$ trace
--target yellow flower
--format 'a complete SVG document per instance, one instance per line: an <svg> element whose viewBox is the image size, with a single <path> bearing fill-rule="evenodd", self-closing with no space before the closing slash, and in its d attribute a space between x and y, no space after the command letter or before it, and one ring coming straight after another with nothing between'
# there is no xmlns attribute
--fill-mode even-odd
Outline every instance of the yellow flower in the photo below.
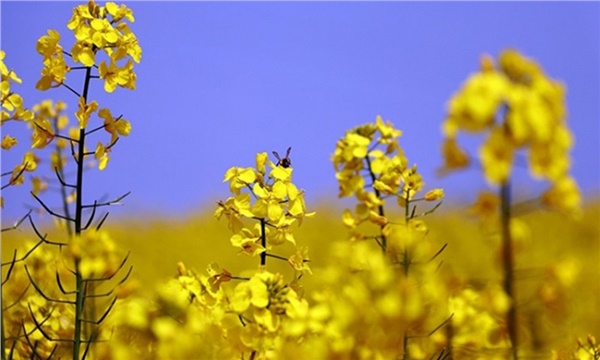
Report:
<svg viewBox="0 0 600 360"><path fill-rule="evenodd" d="M288 211L289 215L299 220L299 225L301 224L304 217L311 217L315 215L315 212L311 212L307 213L306 210L306 206L304 196L304 191L300 191L295 199L289 200Z"/></svg>
<svg viewBox="0 0 600 360"><path fill-rule="evenodd" d="M84 278L96 278L113 276L119 269L122 259L117 253L117 247L113 240L107 232L102 230L89 230L76 237L69 244L68 248L71 256L80 260L80 270Z"/></svg>
<svg viewBox="0 0 600 360"><path fill-rule="evenodd" d="M54 130L50 122L47 118L37 117L32 121L33 132L32 135L32 148L42 149L50 143L55 137Z"/></svg>
<svg viewBox="0 0 600 360"><path fill-rule="evenodd" d="M228 169L223 180L224 182L229 181L230 191L234 194L238 195L241 189L246 187L252 184L256 181L256 174L253 168L247 168L233 167Z"/></svg>
<svg viewBox="0 0 600 360"><path fill-rule="evenodd" d="M514 146L510 139L504 133L501 129L497 129L490 134L480 150L481 161L486 179L490 184L502 184L507 181L511 173L514 155Z"/></svg>
<svg viewBox="0 0 600 360"><path fill-rule="evenodd" d="M92 29L94 30L92 34L92 42L96 47L101 48L113 45L119 38L119 33L115 30L110 22L106 19L96 19L91 20L90 24Z"/></svg>
<svg viewBox="0 0 600 360"><path fill-rule="evenodd" d="M38 165L39 159L32 151L27 151L24 156L21 164L17 165L13 170L9 183L12 185L19 185L24 183L24 177L23 172L27 171L28 172L32 172L36 170Z"/></svg>
<svg viewBox="0 0 600 360"><path fill-rule="evenodd" d="M438 189L433 189L429 191L424 195L424 199L427 201L436 201L443 198L444 196L444 190L440 188L436 188Z"/></svg>
<svg viewBox="0 0 600 360"><path fill-rule="evenodd" d="M117 22L125 18L130 22L134 22L135 21L132 10L128 8L124 3L119 6L113 2L107 2L105 5L107 12L113 17L112 21Z"/></svg>
<svg viewBox="0 0 600 360"><path fill-rule="evenodd" d="M472 75L464 85L460 92L454 95L449 102L448 109L447 121L453 123L460 129L473 132L480 131L492 125L495 121L496 114L501 104L505 100L509 84L502 75L494 72L484 72Z"/></svg>
<svg viewBox="0 0 600 360"><path fill-rule="evenodd" d="M129 60L125 67L117 67L114 61L111 60L110 65L107 66L105 61L101 62L99 68L99 74L100 78L105 80L104 87L105 91L109 93L114 92L117 86L125 87L130 86L132 76L133 76L132 68L132 64Z"/></svg>
<svg viewBox="0 0 600 360"><path fill-rule="evenodd" d="M420 191L424 187L424 183L421 175L417 171L416 164L410 169L406 170L403 175L404 185L403 193L404 195L408 194L408 198L412 199L416 193Z"/></svg>
<svg viewBox="0 0 600 360"><path fill-rule="evenodd" d="M456 139L452 138L448 138L444 140L442 150L444 161L444 166L442 171L458 169L463 168L468 166L470 162L469 157L465 152L465 151L458 146Z"/></svg>
<svg viewBox="0 0 600 360"><path fill-rule="evenodd" d="M8 135L5 135L1 143L1 148L4 150L8 150L17 144L17 139L14 138Z"/></svg>
<svg viewBox="0 0 600 360"><path fill-rule="evenodd" d="M229 197L225 202L219 201L217 209L214 214L217 219L220 219L224 214L228 220L228 226L231 231L235 233L240 231L244 226L240 219L240 213L237 208L236 202L236 198L243 195L249 195L247 194L242 194L235 197Z"/></svg>
<svg viewBox="0 0 600 360"><path fill-rule="evenodd" d="M56 87L61 85L66 79L66 74L70 71L70 67L66 63L62 51L58 51L52 56L44 59L43 64L44 66L41 73L42 77L38 81L36 84L36 89L41 90L46 90L52 87Z"/></svg>
<svg viewBox="0 0 600 360"><path fill-rule="evenodd" d="M88 124L89 119L92 113L98 109L98 104L95 100L90 103L86 104L84 98L80 96L78 106L78 110L75 114L80 128L86 128Z"/></svg>
<svg viewBox="0 0 600 360"><path fill-rule="evenodd" d="M255 256L266 251L266 249L260 245L261 237L261 231L260 224L255 224L253 230L243 228L237 233L233 235L230 239L231 244L235 247L239 247L242 251L242 252L252 256Z"/></svg>
<svg viewBox="0 0 600 360"><path fill-rule="evenodd" d="M130 29L126 23L119 23L116 27L121 33L121 38L119 42L119 45L116 50L110 55L112 60L116 61L128 55L137 63L139 63L141 59L142 51L136 36Z"/></svg>
<svg viewBox="0 0 600 360"><path fill-rule="evenodd" d="M50 159L51 163L51 168L54 169L63 169L66 163L66 157L64 156L59 156L57 152L52 152L51 155Z"/></svg>
<svg viewBox="0 0 600 360"><path fill-rule="evenodd" d="M109 155L110 149L105 147L101 142L98 142L98 143L95 150L94 157L98 162L98 169L103 171L106 167L110 158Z"/></svg>
<svg viewBox="0 0 600 360"><path fill-rule="evenodd" d="M13 70L9 71L7 67L4 62L4 61L6 54L3 50L0 50L0 68L1 78L4 83L4 81L18 83L20 84L22 81Z"/></svg>
<svg viewBox="0 0 600 360"><path fill-rule="evenodd" d="M380 132L382 138L381 143L390 143L396 138L402 135L402 131L394 128L392 123L388 121L384 123L383 119L378 115L375 122L377 130Z"/></svg>
<svg viewBox="0 0 600 360"><path fill-rule="evenodd" d="M85 66L90 67L94 66L96 53L93 49L92 44L82 41L77 41L73 46L71 52L72 57L73 61L81 63Z"/></svg>
<svg viewBox="0 0 600 360"><path fill-rule="evenodd" d="M269 236L267 237L267 241L269 245L277 246L285 243L286 241L296 245L295 239L292 230L291 226L296 220L293 218L284 218L284 221L282 221L282 224L278 224L274 230L269 232Z"/></svg>
<svg viewBox="0 0 600 360"><path fill-rule="evenodd" d="M580 190L575 180L569 176L565 176L553 182L550 189L543 193L542 198L543 204L551 208L571 213L576 216L580 215L581 209L581 202L582 202Z"/></svg>
<svg viewBox="0 0 600 360"><path fill-rule="evenodd" d="M471 205L470 211L472 214L480 216L485 219L495 219L498 217L498 213L500 204L500 200L498 195L491 192L484 191L479 193L477 198L473 205Z"/></svg>
<svg viewBox="0 0 600 360"><path fill-rule="evenodd" d="M231 306L233 311L239 314L243 313L252 306L259 309L264 308L269 304L269 294L267 285L260 277L255 275L250 280L241 283L235 288L233 297L231 301Z"/></svg>
<svg viewBox="0 0 600 360"><path fill-rule="evenodd" d="M117 119L113 118L109 109L105 108L99 110L98 115L99 117L104 119L104 126L105 130L111 134L111 144L115 142L119 135L128 136L131 130L131 124L126 120L120 117Z"/></svg>
<svg viewBox="0 0 600 360"><path fill-rule="evenodd" d="M500 54L499 59L499 64L501 69L508 77L512 82L528 84L531 82L532 78L542 71L536 63L520 54L519 52L513 49L507 49Z"/></svg>
<svg viewBox="0 0 600 360"><path fill-rule="evenodd" d="M60 34L55 30L47 30L48 35L45 35L39 38L36 44L36 50L42 55L46 58L50 58L58 52L62 51L62 47L59 44L60 38Z"/></svg>
<svg viewBox="0 0 600 360"><path fill-rule="evenodd" d="M264 175L266 172L266 163L268 159L268 155L265 151L261 153L257 153L256 156L256 168L258 172Z"/></svg>
<svg viewBox="0 0 600 360"><path fill-rule="evenodd" d="M308 247L299 247L294 255L290 256L288 260L289 264L297 271L304 273L313 274L308 264L309 262L308 251Z"/></svg>
<svg viewBox="0 0 600 360"><path fill-rule="evenodd" d="M566 148L556 141L549 143L536 143L532 144L529 153L530 171L532 175L537 178L542 177L551 180L556 180L568 175L571 164L570 158L568 154L568 148Z"/></svg>
<svg viewBox="0 0 600 360"><path fill-rule="evenodd" d="M38 178L37 176L32 178L32 192L37 195L41 192L45 191L48 187L48 183L39 177Z"/></svg>
<svg viewBox="0 0 600 360"><path fill-rule="evenodd" d="M355 171L349 169L345 169L336 173L336 177L338 181L339 187L339 192L338 196L341 197L351 196L364 187L365 183L365 179L361 176L355 173Z"/></svg>

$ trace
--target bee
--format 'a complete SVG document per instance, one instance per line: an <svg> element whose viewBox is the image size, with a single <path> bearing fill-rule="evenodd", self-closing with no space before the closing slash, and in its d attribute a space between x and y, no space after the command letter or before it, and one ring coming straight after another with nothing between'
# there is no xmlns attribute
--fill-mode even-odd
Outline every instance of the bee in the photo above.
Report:
<svg viewBox="0 0 600 360"><path fill-rule="evenodd" d="M292 163L290 158L289 157L290 153L292 148L290 146L287 150L286 155L284 158L280 158L279 154L275 151L272 151L273 154L278 161L276 165L278 166L282 166L284 168L288 168L290 167Z"/></svg>

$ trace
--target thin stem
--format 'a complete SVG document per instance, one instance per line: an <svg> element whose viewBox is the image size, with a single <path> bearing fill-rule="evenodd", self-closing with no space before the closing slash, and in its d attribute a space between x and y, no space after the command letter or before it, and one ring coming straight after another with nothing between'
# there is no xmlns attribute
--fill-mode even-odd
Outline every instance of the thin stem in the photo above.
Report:
<svg viewBox="0 0 600 360"><path fill-rule="evenodd" d="M375 183L376 179L376 177L372 170L371 165L371 163L368 154L365 158L370 176L373 184ZM387 252L387 239L385 235L383 233L383 226L381 226L382 233L381 234L381 241L380 245L384 254ZM383 205L379 205L378 208L378 213L381 217L385 217L384 209ZM380 192L375 187L374 190L375 194L378 199L382 199Z"/></svg>
<svg viewBox="0 0 600 360"><path fill-rule="evenodd" d="M411 217L409 209L411 204L410 197L410 189L406 189L405 208L405 226L409 226L409 221ZM404 275L407 276L409 271L410 264L410 260L408 252L408 247L406 243L404 245L403 259L403 263ZM410 359L408 347L408 343L409 337L406 330L403 336L403 347L404 351L403 356L403 360Z"/></svg>
<svg viewBox="0 0 600 360"><path fill-rule="evenodd" d="M65 87L75 95L78 97L81 97L81 95L71 87L65 83L60 84ZM87 75L86 78L87 80Z"/></svg>
<svg viewBox="0 0 600 360"><path fill-rule="evenodd" d="M79 134L78 153L76 189L75 220L75 232L76 236L80 236L82 231L83 189L83 180L85 140L86 133L85 128L81 128ZM83 313L84 291L83 280L80 268L80 259L76 258L74 262L76 279L76 298L74 339L73 356L73 360L80 360L80 351ZM87 67L82 96L85 104L87 101L91 72L91 67Z"/></svg>
<svg viewBox="0 0 600 360"><path fill-rule="evenodd" d="M62 164L62 156L63 156L61 147L56 143L55 149L60 163L60 166L55 167L56 174L59 179L60 185L61 198L63 207L63 212L66 218L71 218L68 201L67 186L65 182L63 181L64 177L64 170ZM54 118L54 124L56 136L60 136L59 135L60 130L58 124L58 116ZM72 232L73 231L70 222L65 222L66 227L69 238L71 238Z"/></svg>
<svg viewBox="0 0 600 360"><path fill-rule="evenodd" d="M262 266L266 266L266 259L267 255L266 250L266 222L264 218L260 218L261 228L261 244L265 251L260 254L260 265Z"/></svg>
<svg viewBox="0 0 600 360"><path fill-rule="evenodd" d="M410 189L406 189L405 211L405 224L406 226L410 225L408 224L411 218L410 211L409 212L411 200L409 200L410 196ZM407 245L405 243L403 256L403 260L404 276L408 275L409 267L410 266L410 262Z"/></svg>
<svg viewBox="0 0 600 360"><path fill-rule="evenodd" d="M517 359L518 352L517 323L515 300L514 275L513 269L514 267L514 256L510 231L510 221L511 213L510 208L511 198L509 181L507 181L500 186L500 210L501 222L502 244L502 253L504 277L503 287L506 294L511 300L507 314L507 327L511 343L512 353L513 359Z"/></svg>
<svg viewBox="0 0 600 360"><path fill-rule="evenodd" d="M286 261L287 263L288 259L282 256L277 255L269 253L266 253L265 251L265 255L269 257L275 258L280 260L285 261Z"/></svg>

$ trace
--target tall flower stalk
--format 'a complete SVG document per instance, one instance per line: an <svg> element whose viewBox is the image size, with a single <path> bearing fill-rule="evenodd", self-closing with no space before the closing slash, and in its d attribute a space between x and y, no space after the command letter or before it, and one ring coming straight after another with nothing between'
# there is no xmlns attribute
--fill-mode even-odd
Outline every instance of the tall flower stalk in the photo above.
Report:
<svg viewBox="0 0 600 360"><path fill-rule="evenodd" d="M414 196L424 188L424 183L415 165L409 167L409 162L399 144L398 138L402 135L401 131L395 128L391 122L385 122L379 115L373 123L368 123L350 130L338 142L332 158L340 188L339 197L355 197L358 202L354 211L346 209L343 214L343 223L351 230L351 241L374 241L380 248L384 257L394 266L399 266L402 270L402 281L413 282L416 276L410 273L411 265L419 263L426 266L438 256L440 251L427 261L420 258L427 252L428 246L423 240L426 230L424 222L418 218L434 211L442 203L440 202L424 213L417 213L416 203L420 201L437 201L444 197L443 189L430 190L422 199ZM403 216L400 221L394 221L393 215L389 215L385 207L390 198L402 209ZM407 330L402 337L403 350L402 359L409 359L409 339L416 336ZM373 227L378 229L376 235L370 232ZM411 328L408 321L404 326Z"/></svg>
<svg viewBox="0 0 600 360"><path fill-rule="evenodd" d="M289 159L290 147L285 158L281 159L278 154L274 153L279 161L275 163L269 160L267 153L257 153L255 167L233 167L227 170L223 181L229 183L229 188L232 194L227 200L217 202L216 218L227 217L229 229L234 233L230 239L231 244L244 254L259 258L259 271L249 278L245 277L233 276L226 270L215 270L217 265L213 266L213 277L218 283L234 279L243 281L235 287L231 302L230 311L237 314L243 329L242 334L243 352L248 351L250 359L261 358L275 349L276 340L283 336L281 322L291 321L291 316L306 305L294 289L294 284L306 273L312 273L309 264L308 251L307 247L297 247L293 231L296 225L300 225L305 217L311 217L315 213L307 213L304 198L304 191L298 189L292 181L293 168ZM268 272L267 267L267 258L285 261L294 269L295 275L293 281L285 282L281 274ZM296 249L295 253L288 257L275 253L274 249L286 243L291 243Z"/></svg>
<svg viewBox="0 0 600 360"><path fill-rule="evenodd" d="M97 162L100 171L106 168L111 151L121 136L127 136L131 130L131 124L121 116L114 118L108 108L99 108L98 102L91 99L92 82L102 80L105 92L112 93L118 87L135 89L136 77L132 64L140 60L141 50L135 36L125 21L134 22L133 12L125 6L109 3L102 7L91 1L84 5L75 6L67 27L74 32L76 40L70 52L63 49L59 31L50 30L37 41L36 50L43 58L43 68L36 88L43 91L63 86L77 97L78 105L75 114L77 126L66 134L60 132L69 121L62 113L67 105L59 101L54 105L47 100L34 108L34 115L28 119L32 132L32 149L42 149L53 143L55 151L50 155L52 168L60 185L62 211L56 211L43 200L35 187L31 194L43 209L54 218L67 235L67 241L49 239L48 234L42 234L29 215L30 223L39 240L25 255L50 256L48 252L35 250L44 244L68 249L58 253L62 263L70 263L68 274L74 277L73 281L64 281L67 272L59 266L54 270L56 283L60 292L48 290L42 285L48 281L40 273L37 263L25 261L24 272L36 293L29 296L26 290L22 295L27 302L28 311L27 318L22 320L22 333L10 338L13 350L41 358L56 356L65 357L68 351L74 360L86 358L93 350L93 344L100 340L100 325L116 304L115 287L103 293L97 293L98 287L109 283L123 267L127 260L116 253L114 242L102 228L109 212L97 219L101 208L119 203L127 194L108 201L84 202L84 173L90 162ZM73 71L84 71L83 83L80 92L67 83L67 75ZM98 141L94 151L87 150L90 139L98 130L105 130L109 135L109 142ZM75 169L72 181L64 170L68 159L62 152L69 146ZM99 126L91 127L95 115L103 120ZM96 313L96 304L101 304L104 310L100 315ZM131 267L119 282L124 282L130 274ZM39 344L39 334L48 342L43 345ZM76 65L67 65L68 58ZM107 58L100 59L103 52ZM40 306L40 299L46 303ZM64 320L73 317L71 322Z"/></svg>
<svg viewBox="0 0 600 360"><path fill-rule="evenodd" d="M480 162L486 181L498 189L498 225L501 238L501 254L504 292L512 300L506 313L506 326L513 359L518 358L520 342L517 312L518 299L515 288L515 253L512 236L514 224L512 210L511 188L515 186L511 179L515 157L522 151L526 152L530 173L534 178L547 180L551 186L539 196L542 204L569 214L580 213L581 197L577 185L569 174L570 162L569 152L573 144L573 137L566 124L565 89L564 85L548 77L537 63L514 50L508 50L501 53L497 65L491 56L482 57L480 71L472 75L448 103L448 114L443 126L445 138L443 148L445 171L468 167L471 160L458 143L458 134L462 131L488 134L479 151Z"/></svg>

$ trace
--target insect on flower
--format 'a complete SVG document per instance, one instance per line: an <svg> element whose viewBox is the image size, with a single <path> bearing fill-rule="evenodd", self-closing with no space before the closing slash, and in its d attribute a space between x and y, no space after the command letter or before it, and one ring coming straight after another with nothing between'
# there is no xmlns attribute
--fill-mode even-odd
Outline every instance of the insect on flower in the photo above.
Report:
<svg viewBox="0 0 600 360"><path fill-rule="evenodd" d="M284 158L280 158L279 154L275 151L272 151L273 155L275 156L278 161L276 165L278 166L282 166L284 168L289 168L291 165L291 160L289 157L290 153L292 148L290 146L287 150L286 155Z"/></svg>

